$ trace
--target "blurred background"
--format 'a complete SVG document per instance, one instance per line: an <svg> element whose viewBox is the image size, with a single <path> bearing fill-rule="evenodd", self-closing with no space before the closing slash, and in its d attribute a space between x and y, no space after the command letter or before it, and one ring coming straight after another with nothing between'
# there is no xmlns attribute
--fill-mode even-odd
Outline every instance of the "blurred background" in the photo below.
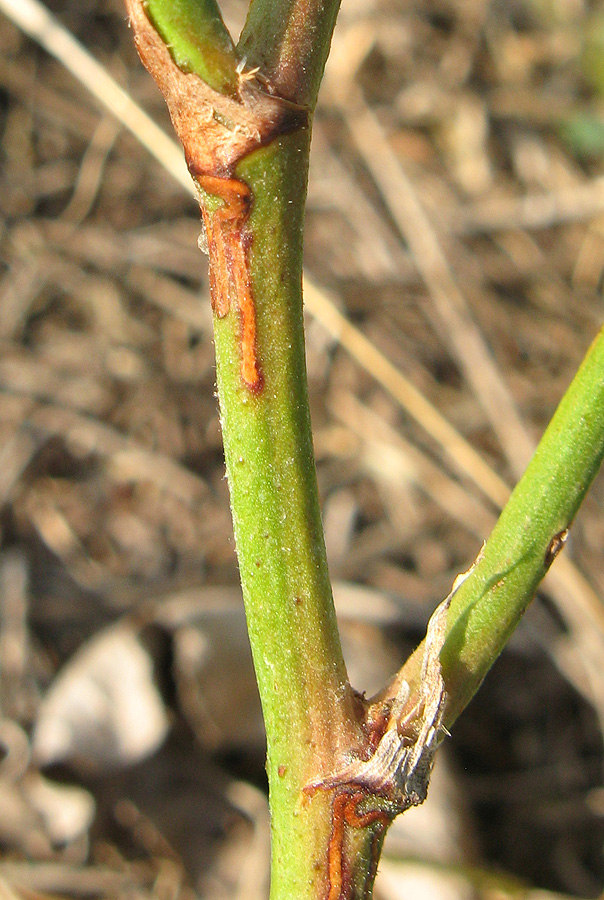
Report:
<svg viewBox="0 0 604 900"><path fill-rule="evenodd" d="M268 834L263 735L244 628L217 411L206 258L198 251L199 217L194 199L70 73L0 13L0 848L0 898L262 899L268 895ZM604 5L581 0L344 0L315 124L306 239L308 367L316 454L329 558L352 683L369 695L391 675L420 638L432 610L476 556L509 486L514 484L601 322L604 261ZM568 544L517 633L442 749L427 804L397 820L389 835L375 895L380 900L600 897L604 887L604 479L598 478L575 524ZM167 132L171 131L162 99L138 60L119 0L55 0L46 7ZM468 444L452 457L437 409ZM241 27L245 8L230 0L224 14L234 31Z"/></svg>

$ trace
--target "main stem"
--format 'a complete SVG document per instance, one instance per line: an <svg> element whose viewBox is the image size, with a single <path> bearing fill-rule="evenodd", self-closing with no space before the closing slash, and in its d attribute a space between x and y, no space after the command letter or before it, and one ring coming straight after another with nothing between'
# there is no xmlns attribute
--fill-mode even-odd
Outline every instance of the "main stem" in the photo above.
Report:
<svg viewBox="0 0 604 900"><path fill-rule="evenodd" d="M326 880L326 851L331 823L328 798L319 792L312 799L303 793L304 786L333 766L333 760L361 742L337 631L326 559L315 472L307 399L301 289L302 237L309 137L303 129L250 154L236 168L236 177L249 186L254 199L242 239L248 255L256 320L256 352L262 380L261 388L252 390L242 377L241 316L232 305L227 315L215 318L217 379L231 501L241 579L268 740L268 772L272 818L272 896L281 900L319 897Z"/></svg>

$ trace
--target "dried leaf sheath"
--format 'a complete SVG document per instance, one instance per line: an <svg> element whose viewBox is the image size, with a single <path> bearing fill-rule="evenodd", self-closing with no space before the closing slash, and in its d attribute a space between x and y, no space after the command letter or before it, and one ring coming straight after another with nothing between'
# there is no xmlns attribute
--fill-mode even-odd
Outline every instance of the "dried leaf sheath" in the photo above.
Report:
<svg viewBox="0 0 604 900"><path fill-rule="evenodd" d="M370 891L382 841L388 827L396 816L412 806L421 804L426 796L435 753L439 742L446 697L439 656L444 641L447 615L451 597L459 583L458 579L452 592L435 611L428 625L422 673L421 703L401 720L401 714L409 698L409 686L403 682L397 696L383 703L382 714L375 718L373 726L377 733L369 735L369 746L374 747L368 759L354 759L337 771L305 787L306 795L312 796L318 791L328 791L331 795L332 826L327 855L328 882L324 900L354 900ZM368 859L360 868L358 842L350 840L351 829L367 832L363 841ZM358 892L358 875L364 870L362 893ZM416 733L414 739L408 736L413 728Z"/></svg>
<svg viewBox="0 0 604 900"><path fill-rule="evenodd" d="M289 133L308 125L308 112L305 108L268 93L254 75L249 73L239 75L237 97L226 95L212 88L195 73L182 71L174 61L168 48L148 18L142 0L125 0L134 34L135 44L141 60L157 83L167 103L173 125L183 147L190 172L194 178L203 175L231 177L237 162L256 149L270 142L277 136Z"/></svg>

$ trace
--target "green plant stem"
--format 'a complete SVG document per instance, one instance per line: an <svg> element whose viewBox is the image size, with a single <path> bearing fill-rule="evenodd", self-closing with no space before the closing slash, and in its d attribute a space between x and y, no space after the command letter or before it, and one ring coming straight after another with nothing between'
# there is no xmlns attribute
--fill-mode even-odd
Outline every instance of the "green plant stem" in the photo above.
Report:
<svg viewBox="0 0 604 900"><path fill-rule="evenodd" d="M235 171L251 188L255 198L246 231L258 330L257 351L262 368L263 388L255 395L241 378L240 320L235 310L215 321L217 376L227 469L240 570L251 641L266 724L273 846L272 890L274 898L316 898L325 879L326 844L330 827L328 798L321 794L305 801L302 791L308 782L330 766L343 750L360 743L361 736L353 711L353 701L340 648L325 555L312 448L306 384L301 293L302 230L309 134L306 130L278 140L245 158Z"/></svg>
<svg viewBox="0 0 604 900"><path fill-rule="evenodd" d="M237 59L234 46L229 33L223 21L220 10L215 0L149 0L146 8L149 16L155 27L168 46L178 67L184 72L194 72L212 88L231 97L236 95L238 86Z"/></svg>
<svg viewBox="0 0 604 900"><path fill-rule="evenodd" d="M247 18L237 49L241 57L245 57L248 67L259 67L264 78L278 95L290 101L314 110L341 0L251 0Z"/></svg>
<svg viewBox="0 0 604 900"><path fill-rule="evenodd" d="M148 0L146 7L151 20L170 49L176 63L183 72L194 72L216 91L232 97L236 95L238 86L237 64L240 59L246 70L259 69L262 81L272 94L313 111L315 106L341 0L251 0L245 25L236 50L215 0Z"/></svg>
<svg viewBox="0 0 604 900"><path fill-rule="evenodd" d="M449 727L469 702L512 633L553 560L558 538L570 525L601 464L604 454L604 328L594 341L543 436L529 465L513 492L483 550L477 565L453 596L448 616L447 636L440 658L449 699L444 724ZM418 694L423 648L422 644L409 659L395 681L406 680L412 687L410 704ZM396 682L384 694L396 691Z"/></svg>

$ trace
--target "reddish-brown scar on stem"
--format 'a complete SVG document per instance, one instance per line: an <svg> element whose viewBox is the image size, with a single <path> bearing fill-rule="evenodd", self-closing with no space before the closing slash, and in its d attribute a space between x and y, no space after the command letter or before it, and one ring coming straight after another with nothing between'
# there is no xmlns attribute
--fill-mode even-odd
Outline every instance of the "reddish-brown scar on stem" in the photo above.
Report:
<svg viewBox="0 0 604 900"><path fill-rule="evenodd" d="M210 175L197 175L196 179L202 190L221 199L224 204L211 214L202 205L202 213L207 234L210 257L210 284L213 310L219 318L224 317L230 310L231 295L235 300L240 315L241 375L247 387L255 393L261 391L263 380L257 353L257 334L256 311L243 230L250 214L253 199L251 190L245 182L232 178L222 178Z"/></svg>

